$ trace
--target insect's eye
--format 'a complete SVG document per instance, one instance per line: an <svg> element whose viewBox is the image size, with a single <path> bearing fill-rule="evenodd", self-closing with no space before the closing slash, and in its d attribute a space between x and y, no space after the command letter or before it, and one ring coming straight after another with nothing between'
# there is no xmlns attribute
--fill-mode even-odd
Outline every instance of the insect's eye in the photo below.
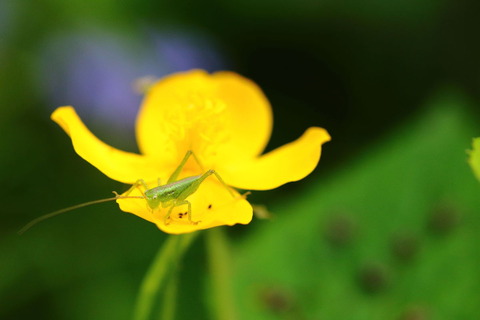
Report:
<svg viewBox="0 0 480 320"><path fill-rule="evenodd" d="M154 199L158 198L157 197L156 193L155 196L154 194L152 198Z"/></svg>

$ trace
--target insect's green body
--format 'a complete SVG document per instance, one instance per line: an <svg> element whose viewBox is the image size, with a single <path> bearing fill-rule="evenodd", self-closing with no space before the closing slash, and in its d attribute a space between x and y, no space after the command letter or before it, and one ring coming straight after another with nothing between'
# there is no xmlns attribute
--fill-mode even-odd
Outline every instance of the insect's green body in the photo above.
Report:
<svg viewBox="0 0 480 320"><path fill-rule="evenodd" d="M214 173L214 170L208 170L205 174L196 176L187 177L183 179L176 181L170 183L165 185L156 187L145 191L144 194L148 204L151 209L156 209L160 205L164 208L169 207L176 202L181 202L196 191L205 178Z"/></svg>
<svg viewBox="0 0 480 320"><path fill-rule="evenodd" d="M191 194L195 193L203 181L212 174L214 174L230 193L234 197L233 193L220 176L213 170L207 170L204 174L195 176L187 177L177 181L177 179L184 167L190 157L192 155L201 168L202 167L198 159L192 151L187 151L182 161L172 174L167 182L167 184L148 189L147 185L143 179L138 180L126 194L127 195L135 188L143 186L145 190L142 194L147 202L149 207L154 210L160 207L165 208L170 208L164 218L164 223L168 224L173 208L182 205L187 205L188 207L186 214L190 222L197 224L200 221L193 221L191 215L191 204L187 199Z"/></svg>
<svg viewBox="0 0 480 320"><path fill-rule="evenodd" d="M169 207L170 208L167 214L164 218L164 223L167 224L174 206L175 207L183 205L188 205L187 217L189 221L196 224L199 221L192 221L191 214L191 203L185 199L196 191L205 178L216 172L213 170L209 170L200 176L195 176L189 177L147 190L144 193L145 198L149 206L152 210L158 208L161 204L161 207L165 208Z"/></svg>

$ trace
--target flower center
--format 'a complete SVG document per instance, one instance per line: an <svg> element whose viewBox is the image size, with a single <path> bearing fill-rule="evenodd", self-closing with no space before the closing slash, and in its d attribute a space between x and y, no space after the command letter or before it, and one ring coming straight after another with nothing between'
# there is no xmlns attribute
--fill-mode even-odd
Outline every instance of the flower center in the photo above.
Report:
<svg viewBox="0 0 480 320"><path fill-rule="evenodd" d="M168 141L169 149L176 152L179 158L183 157L187 150L192 150L202 160L202 164L210 168L212 160L216 153L218 146L228 141L230 137L227 121L225 114L226 105L222 100L204 95L198 92L191 92L190 94L179 96L174 106L165 107L164 120L161 125L166 137Z"/></svg>

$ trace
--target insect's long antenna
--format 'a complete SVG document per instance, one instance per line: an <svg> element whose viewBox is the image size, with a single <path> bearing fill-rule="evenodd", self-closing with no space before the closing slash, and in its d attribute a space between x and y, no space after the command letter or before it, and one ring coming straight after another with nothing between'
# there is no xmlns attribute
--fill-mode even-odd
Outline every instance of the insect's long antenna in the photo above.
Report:
<svg viewBox="0 0 480 320"><path fill-rule="evenodd" d="M91 201L79 204L59 210L46 214L35 219L31 221L18 231L18 234L21 235L35 225L44 220L51 218L60 214L80 208L96 204L115 200L120 199L145 199L141 196L121 196L114 192L117 195L114 197L108 198Z"/></svg>

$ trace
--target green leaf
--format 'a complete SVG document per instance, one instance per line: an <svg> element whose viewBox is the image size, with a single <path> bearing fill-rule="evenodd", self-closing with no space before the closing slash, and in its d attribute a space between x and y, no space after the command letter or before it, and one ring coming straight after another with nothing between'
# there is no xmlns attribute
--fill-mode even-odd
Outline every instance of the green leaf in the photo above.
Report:
<svg viewBox="0 0 480 320"><path fill-rule="evenodd" d="M257 229L236 247L236 292L242 319L359 319L371 320L423 318L434 319L474 319L480 312L480 305L476 300L480 291L479 261L480 225L480 187L472 176L466 161L465 150L475 127L466 111L468 104L460 95L446 93L431 101L418 121L411 121L369 153L359 156L329 178L306 178L316 182L302 191L268 205L275 216L271 221L255 221ZM328 157L328 145L321 156ZM342 143L333 137L332 143Z"/></svg>

